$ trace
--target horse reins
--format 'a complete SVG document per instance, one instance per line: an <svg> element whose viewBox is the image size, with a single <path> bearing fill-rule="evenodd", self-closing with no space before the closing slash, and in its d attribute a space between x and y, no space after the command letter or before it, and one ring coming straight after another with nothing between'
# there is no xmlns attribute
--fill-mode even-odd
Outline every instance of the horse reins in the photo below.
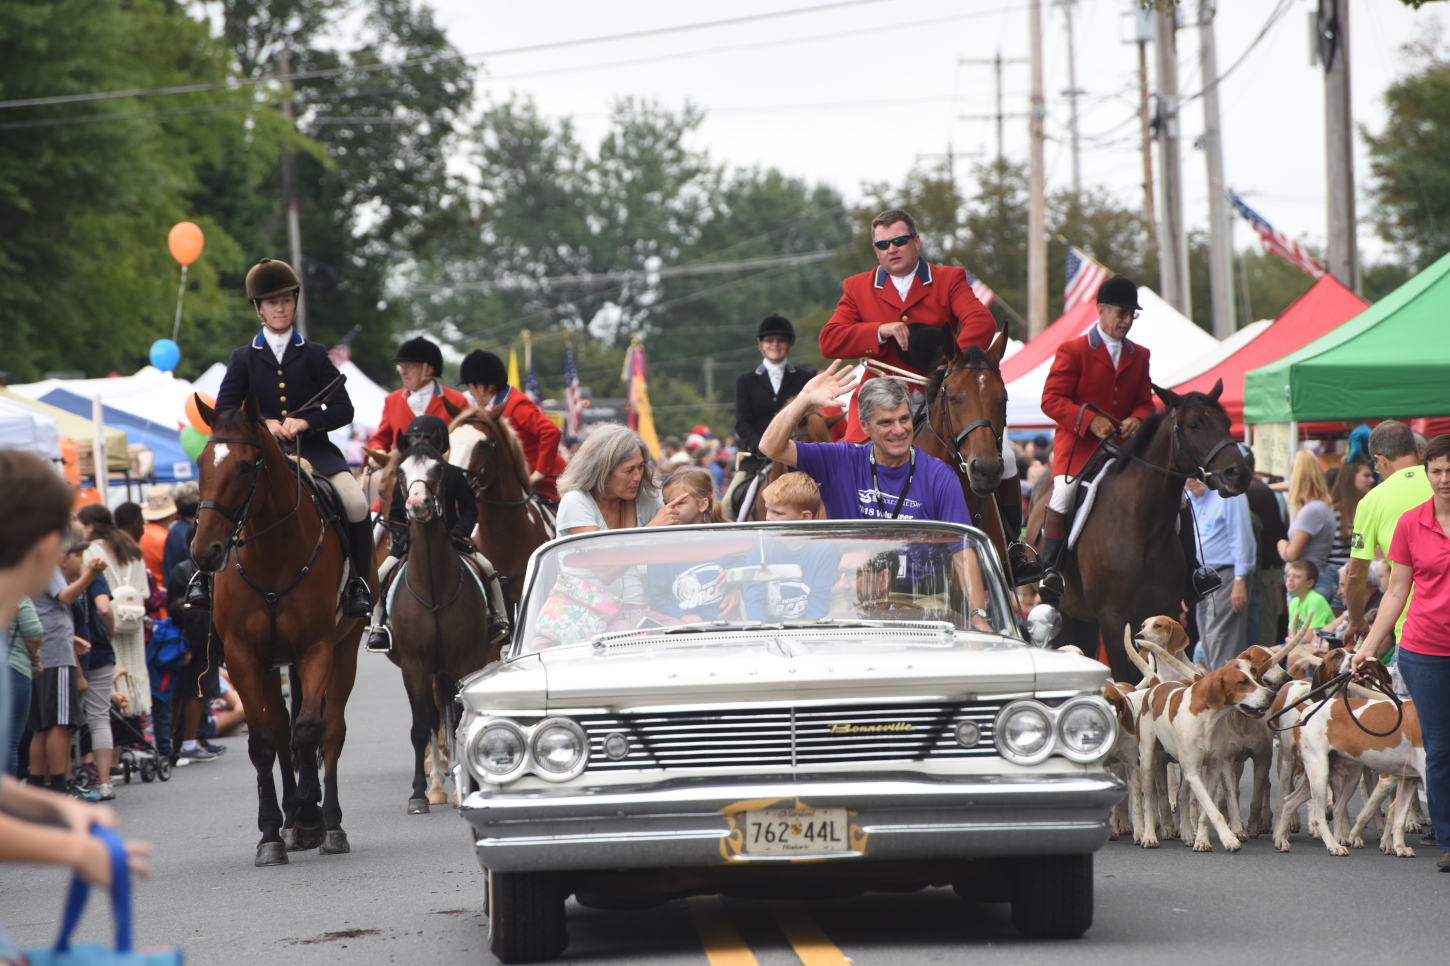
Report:
<svg viewBox="0 0 1450 966"><path fill-rule="evenodd" d="M1337 697L1341 698L1350 720L1364 733L1376 737L1387 737L1397 732L1402 725L1404 716L1403 703L1391 688L1386 688L1380 680L1372 675L1361 677L1360 681L1372 689L1386 695L1395 704L1397 715L1396 723L1388 730L1381 732L1370 729L1355 714L1349 702L1349 685L1356 677L1357 673L1353 668L1349 668L1322 684L1314 688L1293 704L1272 715L1266 724L1272 731L1283 732L1301 728L1316 714ZM1296 723L1285 727L1276 727L1274 721L1303 704L1322 697L1319 703Z"/></svg>

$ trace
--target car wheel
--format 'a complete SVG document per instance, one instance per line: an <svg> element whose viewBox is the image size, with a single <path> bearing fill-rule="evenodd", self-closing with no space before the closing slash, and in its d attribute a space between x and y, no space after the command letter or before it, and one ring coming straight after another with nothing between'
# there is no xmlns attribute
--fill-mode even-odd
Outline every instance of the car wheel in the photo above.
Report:
<svg viewBox="0 0 1450 966"><path fill-rule="evenodd" d="M553 958L563 952L568 942L565 912L565 897L557 876L550 873L530 872L509 873L490 871L487 878L488 891L489 948L504 963L536 962Z"/></svg>
<svg viewBox="0 0 1450 966"><path fill-rule="evenodd" d="M1013 925L1024 937L1036 939L1079 938L1091 927L1093 916L1093 855L1083 855L1035 857L1020 860L1014 872L1012 884L1011 911Z"/></svg>

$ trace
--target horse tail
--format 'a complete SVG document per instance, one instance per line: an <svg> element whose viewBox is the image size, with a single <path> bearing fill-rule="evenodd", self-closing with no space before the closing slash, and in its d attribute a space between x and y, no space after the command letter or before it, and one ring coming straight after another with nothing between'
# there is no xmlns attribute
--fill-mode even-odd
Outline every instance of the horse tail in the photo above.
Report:
<svg viewBox="0 0 1450 966"><path fill-rule="evenodd" d="M439 726L448 750L450 762L457 760L454 756L454 743L455 733L460 719L459 706L457 701L458 683L450 674L436 670L433 676L434 697L439 713Z"/></svg>

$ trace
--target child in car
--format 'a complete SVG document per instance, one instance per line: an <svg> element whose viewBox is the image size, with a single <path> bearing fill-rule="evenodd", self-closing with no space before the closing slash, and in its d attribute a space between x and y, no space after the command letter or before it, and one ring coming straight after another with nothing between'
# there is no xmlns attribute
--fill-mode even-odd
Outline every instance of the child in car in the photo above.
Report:
<svg viewBox="0 0 1450 966"><path fill-rule="evenodd" d="M767 542L760 551L752 553L747 562L771 565L799 565L801 578L747 584L744 589L745 608L747 619L767 621L822 618L828 615L839 562L838 551L830 545L780 536ZM791 471L771 483L763 492L767 521L816 520L824 514L819 486L808 474Z"/></svg>
<svg viewBox="0 0 1450 966"><path fill-rule="evenodd" d="M720 619L725 567L719 560L673 564L653 563L649 565L646 586L654 619L665 618L672 622L689 623ZM678 508L678 524L685 525L726 522L720 502L715 498L715 482L712 474L702 468L684 467L672 472L663 485L663 498L667 505L685 496Z"/></svg>

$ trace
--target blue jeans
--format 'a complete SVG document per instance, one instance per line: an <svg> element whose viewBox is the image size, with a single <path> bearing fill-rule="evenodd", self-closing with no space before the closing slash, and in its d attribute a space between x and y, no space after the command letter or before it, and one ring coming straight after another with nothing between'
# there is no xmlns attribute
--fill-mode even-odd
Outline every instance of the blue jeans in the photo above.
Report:
<svg viewBox="0 0 1450 966"><path fill-rule="evenodd" d="M27 728L31 701L32 683L29 674L18 671L7 664L5 668L9 683L10 714L8 723L4 770L13 777L17 775L19 743Z"/></svg>
<svg viewBox="0 0 1450 966"><path fill-rule="evenodd" d="M152 720L154 739L158 754L168 758L173 754L172 737L172 708L171 695L159 693L152 691Z"/></svg>
<svg viewBox="0 0 1450 966"><path fill-rule="evenodd" d="M1429 814L1438 844L1443 851L1450 853L1450 656L1427 655L1402 648L1398 652L1398 666L1413 700L1418 714L1427 761L1425 782L1429 804Z"/></svg>
<svg viewBox="0 0 1450 966"><path fill-rule="evenodd" d="M1319 575L1313 589L1320 594L1333 606L1338 590L1340 568L1333 564L1326 563L1319 571Z"/></svg>

